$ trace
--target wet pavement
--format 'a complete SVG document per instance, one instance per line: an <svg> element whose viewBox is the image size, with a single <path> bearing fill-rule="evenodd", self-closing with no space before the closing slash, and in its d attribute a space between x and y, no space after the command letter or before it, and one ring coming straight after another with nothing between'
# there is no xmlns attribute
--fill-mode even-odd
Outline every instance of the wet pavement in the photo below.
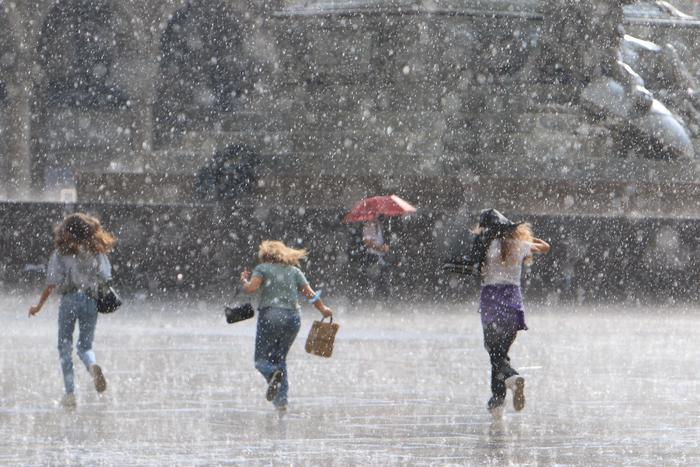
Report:
<svg viewBox="0 0 700 467"><path fill-rule="evenodd" d="M317 313L308 307L302 312L302 330L289 355L290 407L281 417L264 398L266 384L253 367L254 321L226 325L219 306L202 302L170 303L131 301L113 315L100 317L94 349L108 379L108 391L97 396L86 371L75 357L78 407L70 411L57 405L63 389L56 347L56 299L51 300L38 318L27 319L28 297L0 297L0 373L0 465L22 464L119 465L301 464L312 465L700 465L700 347L700 310L675 306L651 307L601 307L528 305L528 331L520 333L511 353L514 366L526 377L527 408L517 414L510 406L502 420L495 420L484 410L488 394L489 367L475 304L440 306L336 306L336 318L341 326L333 358L312 357L304 352L304 337Z"/></svg>

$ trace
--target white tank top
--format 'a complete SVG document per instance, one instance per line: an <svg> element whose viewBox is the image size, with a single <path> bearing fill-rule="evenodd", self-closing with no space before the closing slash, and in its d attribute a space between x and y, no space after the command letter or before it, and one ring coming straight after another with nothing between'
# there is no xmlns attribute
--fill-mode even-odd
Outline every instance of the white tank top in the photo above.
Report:
<svg viewBox="0 0 700 467"><path fill-rule="evenodd" d="M532 243L519 240L508 240L513 243L508 259L503 263L501 257L501 239L494 239L490 245L486 257L481 285L510 284L520 286L523 261L531 254Z"/></svg>

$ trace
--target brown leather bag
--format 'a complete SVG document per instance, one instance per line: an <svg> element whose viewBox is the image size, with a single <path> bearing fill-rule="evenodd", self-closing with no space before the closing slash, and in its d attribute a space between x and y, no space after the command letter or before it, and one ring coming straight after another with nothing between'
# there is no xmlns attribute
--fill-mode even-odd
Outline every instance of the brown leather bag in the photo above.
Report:
<svg viewBox="0 0 700 467"><path fill-rule="evenodd" d="M329 322L324 322L325 317L320 321L314 321L306 341L305 348L306 352L319 356L326 357L331 357L333 350L335 337L340 325L333 323L333 318L331 317Z"/></svg>

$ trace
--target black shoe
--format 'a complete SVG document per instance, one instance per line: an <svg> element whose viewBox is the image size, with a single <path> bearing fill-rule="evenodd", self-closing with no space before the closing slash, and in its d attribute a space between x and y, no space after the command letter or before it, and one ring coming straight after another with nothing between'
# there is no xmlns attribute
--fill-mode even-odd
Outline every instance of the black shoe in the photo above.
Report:
<svg viewBox="0 0 700 467"><path fill-rule="evenodd" d="M277 394L279 386L283 379L283 372L280 370L276 370L272 375L268 384L266 395L266 399L269 401L273 401Z"/></svg>

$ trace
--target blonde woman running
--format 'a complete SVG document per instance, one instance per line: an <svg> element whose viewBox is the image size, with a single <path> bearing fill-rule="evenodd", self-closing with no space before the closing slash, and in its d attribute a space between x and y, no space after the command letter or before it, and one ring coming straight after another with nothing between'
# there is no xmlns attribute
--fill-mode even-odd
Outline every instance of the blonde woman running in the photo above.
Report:
<svg viewBox="0 0 700 467"><path fill-rule="evenodd" d="M265 377L268 384L266 395L267 400L272 402L279 411L287 410L288 386L288 378L286 358L300 328L300 321L298 295L300 291L316 308L325 317L332 317L332 311L320 300L320 294L313 291L299 267L299 261L307 255L306 250L293 249L278 241L263 241L259 248L259 264L253 269L252 274L246 268L240 276L244 291L249 294L261 290L255 346L255 367Z"/></svg>

